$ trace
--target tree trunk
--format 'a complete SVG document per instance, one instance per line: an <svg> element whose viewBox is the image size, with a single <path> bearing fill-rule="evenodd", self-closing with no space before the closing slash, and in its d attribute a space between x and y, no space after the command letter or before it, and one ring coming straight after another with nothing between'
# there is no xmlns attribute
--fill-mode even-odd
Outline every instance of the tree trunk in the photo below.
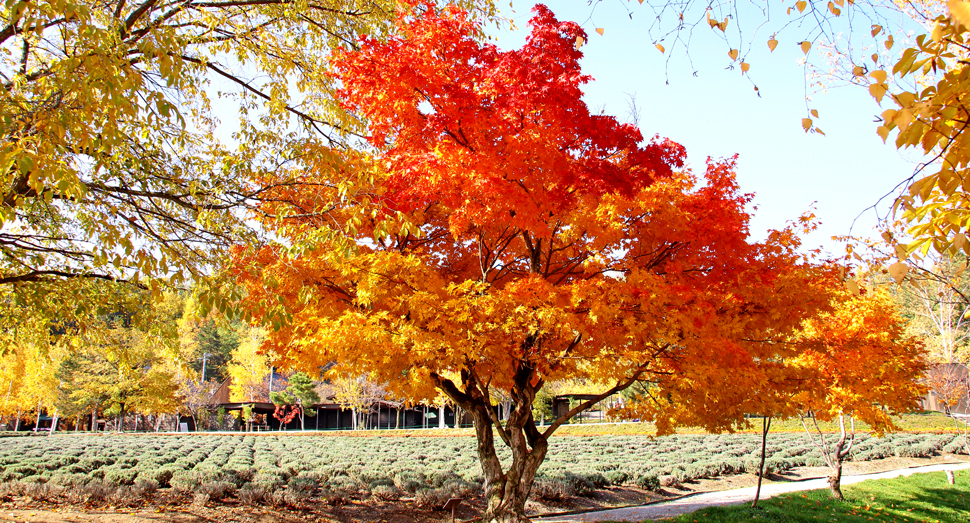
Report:
<svg viewBox="0 0 970 523"><path fill-rule="evenodd" d="M845 499L842 493L841 488L842 462L841 460L837 460L831 475L828 478L831 494L836 499L841 500Z"/></svg>
<svg viewBox="0 0 970 523"><path fill-rule="evenodd" d="M447 428L445 422L445 406L442 404L439 408L439 429L443 429Z"/></svg>
<svg viewBox="0 0 970 523"><path fill-rule="evenodd" d="M15 422L15 426L14 431L19 431L19 427L21 418L21 410L19 409L18 408L17 415Z"/></svg>
<svg viewBox="0 0 970 523"><path fill-rule="evenodd" d="M505 427L512 453L512 462L504 473L494 445L491 420L487 411L491 406L479 405L472 409L478 443L477 449L485 480L484 486L486 505L486 511L483 517L484 523L524 523L529 521L525 514L525 505L531 491L535 475L547 452L547 442L543 437L536 441L530 450L526 440L524 421L531 422L531 415L526 421L517 408L509 416L509 421ZM527 403L525 409L532 403Z"/></svg>
<svg viewBox="0 0 970 523"><path fill-rule="evenodd" d="M841 490L841 479L843 462L849 455L854 442L854 416L849 415L851 426L850 431L847 433L845 425L845 414L839 413L840 437L834 446L832 469L833 473L829 478L829 482L833 498L840 500L845 500Z"/></svg>
<svg viewBox="0 0 970 523"><path fill-rule="evenodd" d="M758 480L754 499L751 506L756 507L760 497L760 492L762 483L762 479L764 475L764 466L766 455L766 442L767 434L770 428L771 421L771 417L763 417L763 434L759 467L758 474Z"/></svg>

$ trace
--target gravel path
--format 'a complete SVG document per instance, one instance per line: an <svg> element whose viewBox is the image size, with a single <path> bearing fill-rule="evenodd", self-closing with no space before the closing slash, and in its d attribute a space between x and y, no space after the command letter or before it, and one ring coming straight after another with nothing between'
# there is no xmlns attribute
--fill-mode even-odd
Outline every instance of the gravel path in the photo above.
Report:
<svg viewBox="0 0 970 523"><path fill-rule="evenodd" d="M550 523L559 522L631 521L652 520L676 516L712 506L749 503L754 499L755 487L747 487L738 489L703 493L688 496L675 500L655 504L570 515L533 518L536 522ZM863 475L843 476L841 485L846 485L872 479L886 479L918 473L939 472L946 470L958 470L970 468L970 463L956 463L917 467ZM775 483L762 484L761 499L765 499L781 494L792 492L828 488L827 479L822 478L795 482Z"/></svg>

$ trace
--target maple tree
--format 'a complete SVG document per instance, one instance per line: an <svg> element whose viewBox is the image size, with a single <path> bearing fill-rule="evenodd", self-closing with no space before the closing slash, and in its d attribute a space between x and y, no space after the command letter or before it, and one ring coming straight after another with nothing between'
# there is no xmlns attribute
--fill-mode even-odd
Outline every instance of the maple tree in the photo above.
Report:
<svg viewBox="0 0 970 523"><path fill-rule="evenodd" d="M333 62L347 108L368 121L370 154L330 150L306 176L313 188L280 190L267 213L292 216L277 232L289 245L236 250L231 274L248 289L244 305L255 318L274 325L262 347L282 366L311 371L333 363L328 375L367 376L396 396L431 401L441 392L473 418L484 477L487 521L525 521L524 505L552 434L564 423L598 401L639 382L647 387L641 412L664 433L685 422L718 431L745 424L743 407L732 407L744 394L757 362L791 349L779 341L792 334L804 317L827 304L828 275L798 254L795 227L772 232L764 243L751 243L748 234L750 195L741 193L734 177L735 160L711 161L699 176L683 168L684 148L660 137L644 143L639 130L608 116L591 114L581 99L581 86L590 80L580 70L576 38L586 35L576 24L557 21L546 7L536 6L531 35L522 49L504 52L479 41L480 27L460 9L427 7L400 17L396 34L385 42L366 38L359 48L338 53ZM580 403L540 431L532 414L533 400L546 383L569 377L607 384L594 399ZM363 215L340 199L340 181L367 179L372 213ZM315 232L336 224L357 240L353 246ZM496 392L512 399L507 420L499 420L492 404ZM504 469L496 454L495 437L511 449L511 462ZM313 212L322 207L330 210L326 220Z"/></svg>
<svg viewBox="0 0 970 523"><path fill-rule="evenodd" d="M918 400L926 391L920 380L926 368L924 347L920 341L905 334L905 323L899 315L891 298L885 290L871 289L858 295L845 291L834 297L835 308L808 320L797 340L806 348L789 363L804 380L790 402L812 413L812 420L839 420L840 434L831 443L815 423L818 440L813 439L832 471L828 483L833 496L842 500L841 484L842 464L854 444L855 419L865 421L877 435L895 428L892 416L918 409ZM812 433L806 424L805 429L812 438Z"/></svg>

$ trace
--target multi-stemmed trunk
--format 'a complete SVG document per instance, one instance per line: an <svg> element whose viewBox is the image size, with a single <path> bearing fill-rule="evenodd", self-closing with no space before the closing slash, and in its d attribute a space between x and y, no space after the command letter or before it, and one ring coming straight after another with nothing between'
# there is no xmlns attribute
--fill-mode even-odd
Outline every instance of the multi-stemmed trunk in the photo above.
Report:
<svg viewBox="0 0 970 523"><path fill-rule="evenodd" d="M438 387L458 406L473 417L477 442L477 450L483 473L486 510L482 518L485 523L524 523L529 521L525 514L525 505L531 491L536 474L548 451L548 438L566 421L605 398L631 385L643 370L638 371L629 379L569 410L540 432L532 413L532 404L543 383L526 364L520 364L512 389L504 392L512 397L507 419L503 423L491 402L487 385L471 371L461 371L460 386L436 374L431 374ZM511 450L512 460L504 471L496 451L495 434Z"/></svg>
<svg viewBox="0 0 970 523"><path fill-rule="evenodd" d="M508 440L506 441L512 452L512 461L507 470L503 469L496 452L489 407L479 406L471 410L475 423L475 429L478 442L477 449L485 480L484 487L486 505L485 522L517 523L529 521L524 511L537 471L544 459L548 448L545 437L527 438L524 423L531 419L531 414L522 417L521 410L531 410L531 403L524 406L516 405L503 430Z"/></svg>
<svg viewBox="0 0 970 523"><path fill-rule="evenodd" d="M841 490L841 481L843 461L848 457L854 442L854 417L849 414L850 429L847 433L845 422L845 414L840 413L838 417L840 429L840 435L836 442L830 448L814 417L813 421L820 438L817 443L803 420L803 426L814 444L820 449L823 456L831 471L828 481L832 496L836 499L845 500Z"/></svg>

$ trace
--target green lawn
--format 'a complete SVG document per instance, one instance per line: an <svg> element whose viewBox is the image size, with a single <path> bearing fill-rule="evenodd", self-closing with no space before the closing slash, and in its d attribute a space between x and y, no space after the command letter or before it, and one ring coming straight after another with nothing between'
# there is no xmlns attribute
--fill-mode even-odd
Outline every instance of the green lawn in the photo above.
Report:
<svg viewBox="0 0 970 523"><path fill-rule="evenodd" d="M848 523L891 522L966 523L970 518L970 470L956 471L956 485L949 485L943 472L919 474L888 480L872 480L844 487L845 503L831 499L828 489L790 494L763 500L756 509L749 506L716 507L665 520L678 523L720 523L753 521L800 522L834 521Z"/></svg>

